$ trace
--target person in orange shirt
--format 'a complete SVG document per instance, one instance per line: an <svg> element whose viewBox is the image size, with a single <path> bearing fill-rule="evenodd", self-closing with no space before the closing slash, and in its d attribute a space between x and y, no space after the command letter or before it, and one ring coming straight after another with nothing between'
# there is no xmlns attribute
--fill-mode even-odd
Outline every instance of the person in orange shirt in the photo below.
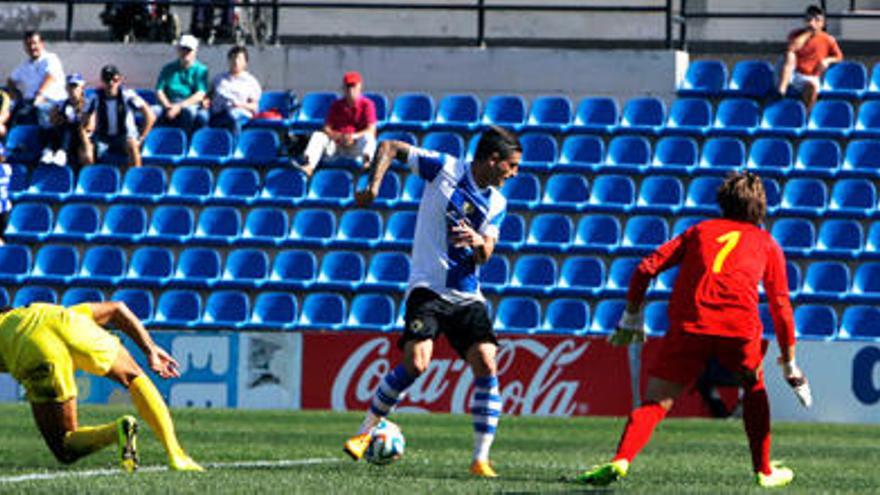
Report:
<svg viewBox="0 0 880 495"><path fill-rule="evenodd" d="M806 9L805 20L805 27L794 30L788 35L788 45L783 66L780 74L778 90L781 98L785 96L790 84L802 93L802 98L809 112L818 99L822 74L833 64L843 60L843 53L834 38L825 32L825 18L824 11L819 6L811 5Z"/></svg>

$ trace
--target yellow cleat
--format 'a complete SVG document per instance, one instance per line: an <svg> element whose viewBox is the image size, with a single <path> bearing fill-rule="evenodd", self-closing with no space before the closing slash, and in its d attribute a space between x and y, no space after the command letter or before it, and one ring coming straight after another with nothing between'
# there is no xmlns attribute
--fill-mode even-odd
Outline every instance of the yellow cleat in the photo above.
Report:
<svg viewBox="0 0 880 495"><path fill-rule="evenodd" d="M137 451L137 436L138 426L136 418L130 415L125 415L117 420L118 448L121 468L126 472L131 473L137 470L139 461Z"/></svg>
<svg viewBox="0 0 880 495"><path fill-rule="evenodd" d="M756 474L756 481L759 486L766 488L773 488L786 486L791 483L794 477L794 472L790 468L784 467L780 462L773 462L771 465L771 473L766 475L760 472Z"/></svg>
<svg viewBox="0 0 880 495"><path fill-rule="evenodd" d="M371 434L368 432L354 436L344 443L344 452L350 456L352 460L357 461L363 458L365 452L369 446L371 439Z"/></svg>
<svg viewBox="0 0 880 495"><path fill-rule="evenodd" d="M206 470L187 455L172 457L169 461L169 468L174 471L202 472Z"/></svg>
<svg viewBox="0 0 880 495"><path fill-rule="evenodd" d="M469 470L472 475L480 477L489 478L496 478L499 476L491 464L488 460L475 460L471 465Z"/></svg>
<svg viewBox="0 0 880 495"><path fill-rule="evenodd" d="M624 459L619 459L608 463L592 467L591 469L579 475L575 478L574 483L598 486L606 486L621 479L626 477L629 467L629 462Z"/></svg>

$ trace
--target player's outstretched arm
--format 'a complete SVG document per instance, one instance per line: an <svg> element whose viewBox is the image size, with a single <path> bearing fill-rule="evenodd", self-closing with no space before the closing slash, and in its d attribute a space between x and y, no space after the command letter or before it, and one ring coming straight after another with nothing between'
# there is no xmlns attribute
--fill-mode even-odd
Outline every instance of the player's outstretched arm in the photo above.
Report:
<svg viewBox="0 0 880 495"><path fill-rule="evenodd" d="M382 181L393 160L396 159L404 162L408 160L411 146L407 143L400 141L389 140L381 143L372 163L371 167L370 177L365 188L355 193L356 204L361 207L369 206L376 197L378 196Z"/></svg>

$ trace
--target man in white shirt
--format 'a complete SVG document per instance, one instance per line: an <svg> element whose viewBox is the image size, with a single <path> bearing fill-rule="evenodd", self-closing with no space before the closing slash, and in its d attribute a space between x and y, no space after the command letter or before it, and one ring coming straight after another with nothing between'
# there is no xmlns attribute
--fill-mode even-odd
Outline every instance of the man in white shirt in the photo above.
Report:
<svg viewBox="0 0 880 495"><path fill-rule="evenodd" d="M248 53L244 46L234 46L228 52L229 71L219 75L213 80L210 98L210 127L226 127L236 134L240 133L242 127L257 111L262 89L257 79L247 71Z"/></svg>
<svg viewBox="0 0 880 495"><path fill-rule="evenodd" d="M12 118L13 125L38 123L42 127L50 127L49 117L51 110L58 103L67 99L64 70L61 61L57 55L46 50L40 34L34 31L26 32L23 39L24 50L29 58L23 62L12 72L7 85L14 93L17 101Z"/></svg>

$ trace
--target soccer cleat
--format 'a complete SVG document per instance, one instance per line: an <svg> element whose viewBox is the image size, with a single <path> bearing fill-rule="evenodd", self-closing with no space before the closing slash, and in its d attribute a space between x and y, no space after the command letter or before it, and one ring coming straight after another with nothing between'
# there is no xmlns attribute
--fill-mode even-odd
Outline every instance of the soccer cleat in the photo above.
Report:
<svg viewBox="0 0 880 495"><path fill-rule="evenodd" d="M759 486L766 488L773 488L786 486L791 483L794 477L794 473L792 469L785 467L779 462L773 462L771 465L771 472L768 476L760 472L756 473L756 481Z"/></svg>
<svg viewBox="0 0 880 495"><path fill-rule="evenodd" d="M367 432L354 436L344 443L344 452L350 456L355 461L362 459L371 441L371 433Z"/></svg>
<svg viewBox="0 0 880 495"><path fill-rule="evenodd" d="M629 462L624 459L620 459L601 465L595 466L588 471L586 471L575 478L576 483L600 486L606 486L627 476L629 466Z"/></svg>
<svg viewBox="0 0 880 495"><path fill-rule="evenodd" d="M137 434L138 426L136 418L130 415L127 415L117 419L118 448L121 466L123 470L129 473L136 471L138 467L137 440Z"/></svg>
<svg viewBox="0 0 880 495"><path fill-rule="evenodd" d="M170 458L169 463L169 468L174 471L202 472L206 470L187 455L183 455Z"/></svg>
<svg viewBox="0 0 880 495"><path fill-rule="evenodd" d="M491 464L488 460L474 460L470 467L469 471L472 475L480 477L489 478L497 478L498 475Z"/></svg>

